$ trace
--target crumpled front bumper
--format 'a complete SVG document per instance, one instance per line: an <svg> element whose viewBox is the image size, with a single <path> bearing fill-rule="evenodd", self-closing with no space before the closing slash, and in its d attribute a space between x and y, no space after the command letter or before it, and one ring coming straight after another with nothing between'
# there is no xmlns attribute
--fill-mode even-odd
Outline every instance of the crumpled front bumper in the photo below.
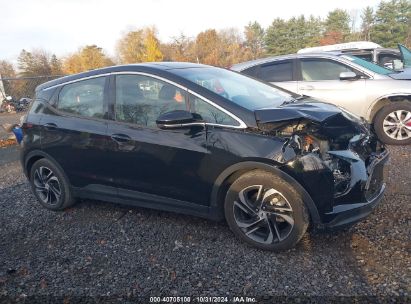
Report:
<svg viewBox="0 0 411 304"><path fill-rule="evenodd" d="M386 187L385 182L381 188L378 194L371 200L364 203L356 203L344 205L341 205L334 207L333 212L328 214L334 216L334 219L329 222L324 224L322 228L327 229L331 229L342 228L353 224L361 220L369 215L373 210L381 201L384 195Z"/></svg>
<svg viewBox="0 0 411 304"><path fill-rule="evenodd" d="M361 190L362 199L355 201L342 203L334 206L332 211L325 214L326 219L321 226L326 229L332 229L351 225L359 221L370 214L375 207L382 200L387 185L384 182L384 173L383 175L384 166L389 157L389 152L385 149L381 154L377 155L371 163L367 167L365 172L367 177L366 180L362 179L359 179L359 187ZM364 175L363 168L354 169L353 175ZM359 170L362 172L355 172L355 170Z"/></svg>

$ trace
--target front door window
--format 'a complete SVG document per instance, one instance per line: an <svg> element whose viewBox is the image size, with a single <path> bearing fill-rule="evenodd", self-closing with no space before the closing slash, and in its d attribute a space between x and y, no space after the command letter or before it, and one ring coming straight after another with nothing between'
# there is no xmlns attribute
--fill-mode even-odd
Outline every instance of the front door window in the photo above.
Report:
<svg viewBox="0 0 411 304"><path fill-rule="evenodd" d="M303 81L311 81L334 80L340 80L340 73L345 72L356 72L348 66L338 62L325 59L301 59L301 69L302 77Z"/></svg>

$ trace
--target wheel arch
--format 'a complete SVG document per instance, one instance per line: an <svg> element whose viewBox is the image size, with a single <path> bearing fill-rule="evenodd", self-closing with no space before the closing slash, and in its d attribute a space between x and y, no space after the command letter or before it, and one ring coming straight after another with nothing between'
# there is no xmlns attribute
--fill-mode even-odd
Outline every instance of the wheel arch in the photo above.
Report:
<svg viewBox="0 0 411 304"><path fill-rule="evenodd" d="M383 96L382 96L375 100L369 108L367 112L367 117L370 122L373 123L376 115L383 107L394 102L405 101L411 102L411 94L408 94L400 93L398 94L390 94Z"/></svg>
<svg viewBox="0 0 411 304"><path fill-rule="evenodd" d="M321 220L316 205L307 191L292 177L275 166L255 161L247 161L235 164L225 169L218 177L215 181L212 190L210 208L215 213L213 217L221 219L224 218L223 210L224 208L224 201L225 195L229 187L238 177L247 172L258 169L266 171L276 175L282 178L293 186L302 197L303 201L309 212L311 221L314 225L321 225Z"/></svg>
<svg viewBox="0 0 411 304"><path fill-rule="evenodd" d="M23 167L25 175L29 178L31 169L34 163L39 160L44 158L50 161L65 175L66 175L64 170L63 169L53 157L46 153L40 150L34 150L30 152L24 157L23 164L24 162L24 167ZM65 176L67 179L68 180L67 176Z"/></svg>

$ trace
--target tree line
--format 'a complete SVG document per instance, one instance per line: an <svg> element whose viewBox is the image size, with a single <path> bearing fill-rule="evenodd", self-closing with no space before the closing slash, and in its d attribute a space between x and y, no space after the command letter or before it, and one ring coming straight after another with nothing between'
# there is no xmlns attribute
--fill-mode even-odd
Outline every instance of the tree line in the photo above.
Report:
<svg viewBox="0 0 411 304"><path fill-rule="evenodd" d="M161 42L155 27L147 27L127 32L117 41L114 57L110 57L102 48L96 45L88 45L81 47L78 51L61 58L44 50L38 49L28 51L23 49L18 58L17 68L6 60L0 60L0 73L3 78L22 76L55 75L71 74L117 64L159 61L188 61L220 66L229 66L235 63L271 55L277 55L293 53L302 48L330 44L361 40L373 41L385 47L396 47L398 42L411 47L411 0L390 0L380 2L376 10L371 7L364 8L360 15L361 26L357 30L357 14L351 14L345 10L337 9L330 11L325 19L313 16L297 16L286 20L279 18L274 19L268 27L264 28L256 21L248 23L242 32L233 28L220 30L208 29L200 33L195 37L188 37L182 33L168 42Z"/></svg>

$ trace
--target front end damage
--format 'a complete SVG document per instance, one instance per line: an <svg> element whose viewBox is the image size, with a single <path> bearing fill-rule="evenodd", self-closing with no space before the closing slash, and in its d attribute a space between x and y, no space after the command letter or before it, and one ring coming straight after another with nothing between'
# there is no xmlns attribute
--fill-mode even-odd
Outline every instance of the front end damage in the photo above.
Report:
<svg viewBox="0 0 411 304"><path fill-rule="evenodd" d="M374 206L381 200L385 189L384 178L384 165L388 158L388 152L369 129L367 124L360 119L345 111L332 105L312 102L291 104L273 109L267 109L256 111L256 116L260 129L268 135L284 139L282 153L276 155L274 160L283 164L279 168L293 177L305 188L316 204L322 223L316 223L317 228L332 228L348 225L357 221L369 214Z"/></svg>

